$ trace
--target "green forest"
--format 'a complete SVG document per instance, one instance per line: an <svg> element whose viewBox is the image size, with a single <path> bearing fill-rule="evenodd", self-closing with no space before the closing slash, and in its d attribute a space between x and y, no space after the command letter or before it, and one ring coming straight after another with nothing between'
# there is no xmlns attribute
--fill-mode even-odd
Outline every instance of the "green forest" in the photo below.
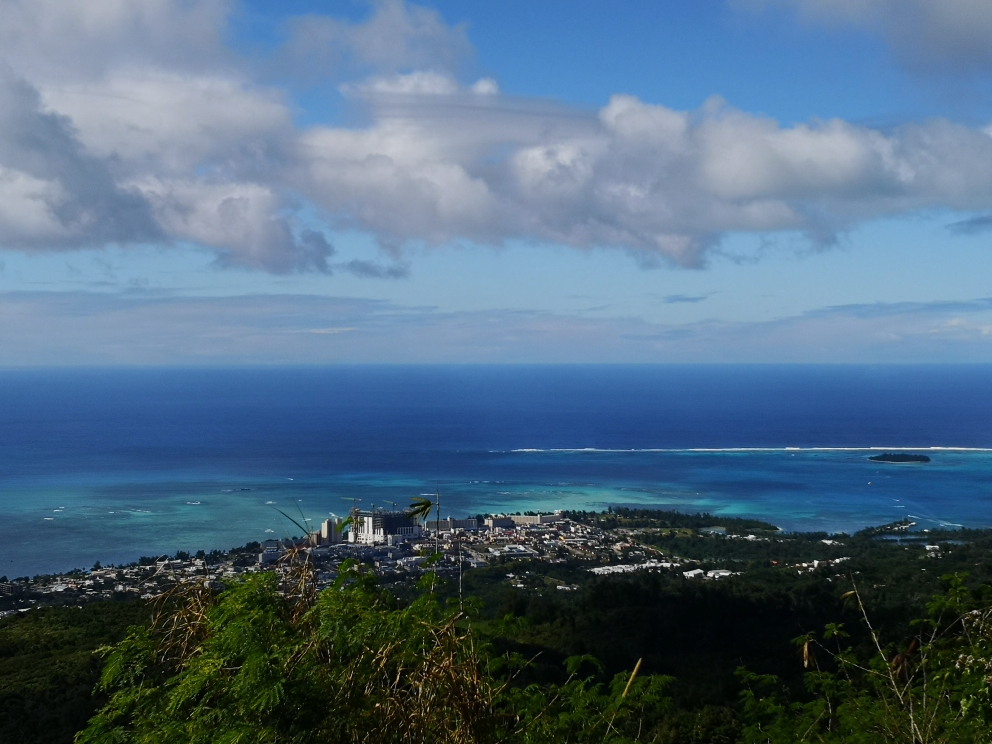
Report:
<svg viewBox="0 0 992 744"><path fill-rule="evenodd" d="M680 569L602 576L591 573L587 562L506 561L466 572L461 586L430 571L415 580L383 584L361 563L343 563L332 586L319 592L304 550L292 556L284 573L258 573L217 588L193 580L152 601L42 608L0 620L0 741L35 742L702 742L992 742L992 532L909 533L899 524L846 536L776 533L761 523L713 525L711 517L624 511L570 516L611 529L635 529L642 550L679 558L685 567L735 566L734 575L719 580L685 579Z"/></svg>

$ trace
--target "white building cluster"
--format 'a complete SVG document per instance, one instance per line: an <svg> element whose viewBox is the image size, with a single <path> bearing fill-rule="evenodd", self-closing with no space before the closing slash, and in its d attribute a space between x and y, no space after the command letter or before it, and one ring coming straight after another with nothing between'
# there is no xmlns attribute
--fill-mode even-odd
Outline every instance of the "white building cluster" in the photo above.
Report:
<svg viewBox="0 0 992 744"><path fill-rule="evenodd" d="M362 545L393 545L421 538L423 530L417 518L403 511L389 511L377 509L365 510L355 508L350 511L350 522L347 533L347 542ZM340 525L335 525L336 529L340 529ZM329 520L323 524L328 525Z"/></svg>

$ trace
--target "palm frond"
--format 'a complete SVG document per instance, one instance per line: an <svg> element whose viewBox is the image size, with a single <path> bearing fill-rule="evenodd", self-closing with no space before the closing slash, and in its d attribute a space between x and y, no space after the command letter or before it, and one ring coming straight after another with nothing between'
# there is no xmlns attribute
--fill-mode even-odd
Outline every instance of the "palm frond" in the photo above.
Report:
<svg viewBox="0 0 992 744"><path fill-rule="evenodd" d="M407 513L409 516L427 520L431 511L434 507L434 502L426 497L418 496L412 498Z"/></svg>

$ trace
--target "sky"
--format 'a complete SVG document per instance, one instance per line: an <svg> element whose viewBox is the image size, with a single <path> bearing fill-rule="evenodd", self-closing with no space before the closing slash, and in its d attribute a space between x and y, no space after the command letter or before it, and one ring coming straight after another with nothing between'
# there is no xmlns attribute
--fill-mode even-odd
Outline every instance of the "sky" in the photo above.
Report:
<svg viewBox="0 0 992 744"><path fill-rule="evenodd" d="M992 362L992 9L988 0L612 0L449 0L419 4L397 0L88 0L0 0L0 366L393 363L925 363Z"/></svg>

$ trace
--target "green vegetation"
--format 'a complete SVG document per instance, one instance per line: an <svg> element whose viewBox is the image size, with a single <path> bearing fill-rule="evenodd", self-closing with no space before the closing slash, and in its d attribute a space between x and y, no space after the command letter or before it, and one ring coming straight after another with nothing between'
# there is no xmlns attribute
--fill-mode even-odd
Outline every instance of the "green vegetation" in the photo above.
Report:
<svg viewBox="0 0 992 744"><path fill-rule="evenodd" d="M333 586L318 593L302 552L288 574L258 573L218 591L197 583L184 584L154 603L123 603L37 610L0 621L0 741L67 741L92 717L79 742L632 742L675 744L785 742L992 742L992 531L910 532L903 522L848 535L784 534L760 523L738 523L703 515L624 511L573 516L592 527L607 522L625 541L615 560L663 559L680 567L607 576L590 573L591 561L511 560L466 572L462 592L427 572L418 583L379 584L362 565L343 565ZM731 568L735 575L719 580L685 579L683 568ZM101 659L91 651L106 643Z"/></svg>
<svg viewBox="0 0 992 744"><path fill-rule="evenodd" d="M105 698L101 693L94 696L93 691L100 676L102 662L93 651L100 646L119 641L124 637L129 626L147 623L150 616L147 605L140 602L91 604L85 607L53 607L43 608L0 620L0 742L70 742Z"/></svg>
<svg viewBox="0 0 992 744"><path fill-rule="evenodd" d="M280 589L276 573L256 574L215 595L200 584L182 585L161 603L152 625L134 628L108 655L100 686L112 696L79 737L78 742L362 742L631 741L633 733L651 726L664 709L667 678L621 676L604 686L578 674L585 659L570 660L570 675L560 686L513 685L515 672L526 665L517 654L495 654L483 638L474 634L467 614L437 601L432 573L425 576L418 599L402 607L354 562L343 566L333 587L316 594L307 562L296 563Z"/></svg>
<svg viewBox="0 0 992 744"><path fill-rule="evenodd" d="M686 514L674 511L663 511L652 509L637 509L618 507L605 513L599 512L572 511L564 512L565 516L576 521L605 529L650 527L673 530L685 529L700 530L711 528L716 528L729 534L743 534L756 531L778 532L776 525L754 519L733 517L717 517L708 513Z"/></svg>
<svg viewBox="0 0 992 744"><path fill-rule="evenodd" d="M848 634L842 624L827 624L821 636L812 632L793 640L801 650L810 700L792 702L777 686L778 679L740 672L746 687L742 695L744 719L748 722L743 739L748 742L826 741L837 742L992 742L992 588L983 585L978 591L968 591L961 576L948 576L946 592L930 601L926 617L913 622L913 630L904 641L886 643L874 627L856 589L845 594L857 608L871 641L867 653L858 653L848 641Z"/></svg>

